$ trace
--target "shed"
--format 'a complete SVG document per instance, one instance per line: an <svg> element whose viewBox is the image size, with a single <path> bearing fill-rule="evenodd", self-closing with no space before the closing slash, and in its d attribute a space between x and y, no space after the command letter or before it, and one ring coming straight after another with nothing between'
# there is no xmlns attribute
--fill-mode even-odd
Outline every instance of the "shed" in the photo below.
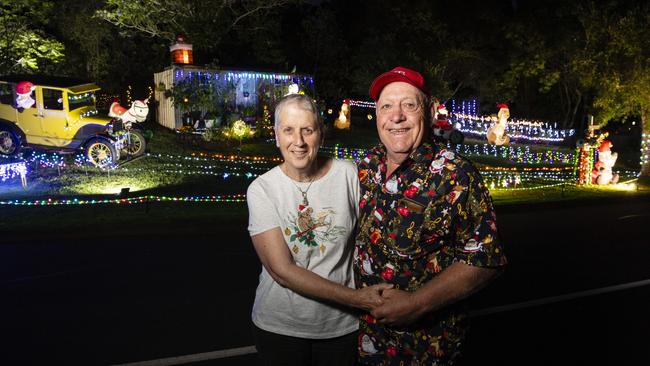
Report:
<svg viewBox="0 0 650 366"><path fill-rule="evenodd" d="M313 96L314 81L312 76L304 74L291 74L283 73L226 69L210 69L189 65L175 65L167 68L163 71L154 74L155 90L155 99L158 104L156 119L158 123L170 129L178 129L183 126L183 111L174 105L170 92L173 87L182 80L197 78L201 80L211 81L215 88L224 88L228 85L232 86L228 91L228 99L234 109L248 108L256 111L258 116L262 115L263 105L267 105L271 110L279 98L288 93L289 86L295 84L302 90Z"/></svg>

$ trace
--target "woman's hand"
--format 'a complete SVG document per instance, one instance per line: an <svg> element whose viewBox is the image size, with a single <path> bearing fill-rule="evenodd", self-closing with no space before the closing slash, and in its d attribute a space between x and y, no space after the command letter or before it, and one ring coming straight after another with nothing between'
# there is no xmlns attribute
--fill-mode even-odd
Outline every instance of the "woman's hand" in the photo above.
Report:
<svg viewBox="0 0 650 366"><path fill-rule="evenodd" d="M384 303L382 296L383 291L388 289L392 289L394 285L388 284L378 284L370 286L361 288L354 291L354 295L352 301L352 306L367 311L371 311Z"/></svg>

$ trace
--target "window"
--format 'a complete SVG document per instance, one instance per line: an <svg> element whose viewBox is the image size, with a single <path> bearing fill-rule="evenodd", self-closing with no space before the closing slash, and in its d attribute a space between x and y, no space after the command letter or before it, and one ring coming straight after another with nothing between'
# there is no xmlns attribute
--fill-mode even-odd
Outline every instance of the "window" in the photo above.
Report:
<svg viewBox="0 0 650 366"><path fill-rule="evenodd" d="M13 88L12 84L2 83L0 83L0 104L14 105L14 97Z"/></svg>
<svg viewBox="0 0 650 366"><path fill-rule="evenodd" d="M44 88L42 89L43 97L43 104L45 109L52 110L63 110L63 92L60 90L50 89Z"/></svg>
<svg viewBox="0 0 650 366"><path fill-rule="evenodd" d="M82 93L78 94L68 93L68 97L69 109L71 111L83 107L87 106L91 107L95 107L95 96L93 92Z"/></svg>

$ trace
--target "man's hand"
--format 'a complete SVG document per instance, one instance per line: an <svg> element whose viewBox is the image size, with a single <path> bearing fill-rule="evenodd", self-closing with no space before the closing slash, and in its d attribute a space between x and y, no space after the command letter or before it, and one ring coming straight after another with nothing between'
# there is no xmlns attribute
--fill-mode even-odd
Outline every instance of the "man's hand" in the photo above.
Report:
<svg viewBox="0 0 650 366"><path fill-rule="evenodd" d="M392 289L394 285L388 284L379 284L375 285L357 289L354 294L353 306L362 309L366 311L371 311L377 307L382 305L384 301L382 294L385 290Z"/></svg>
<svg viewBox="0 0 650 366"><path fill-rule="evenodd" d="M383 304L371 311L371 315L376 318L379 323L394 326L401 326L413 323L423 315L423 307L418 304L413 293L401 290L393 289L385 289L382 294Z"/></svg>

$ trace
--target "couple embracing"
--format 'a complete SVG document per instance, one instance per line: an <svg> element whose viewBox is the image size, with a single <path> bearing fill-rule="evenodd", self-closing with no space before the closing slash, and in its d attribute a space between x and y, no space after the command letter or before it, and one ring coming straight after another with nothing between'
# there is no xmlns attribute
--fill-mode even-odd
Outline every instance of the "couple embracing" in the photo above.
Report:
<svg viewBox="0 0 650 366"><path fill-rule="evenodd" d="M287 95L275 108L275 137L284 162L256 179L248 188L249 230L253 244L263 266L252 312L255 343L263 365L450 365L458 361L465 336L467 319L462 300L484 286L500 272L507 261L497 234L496 219L490 195L478 171L468 160L429 141L430 101L421 73L402 67L398 67L376 77L370 87L370 97L376 101L376 126L381 144L370 151L358 164L317 156L323 140L323 123L316 105L310 97L298 94Z"/></svg>

